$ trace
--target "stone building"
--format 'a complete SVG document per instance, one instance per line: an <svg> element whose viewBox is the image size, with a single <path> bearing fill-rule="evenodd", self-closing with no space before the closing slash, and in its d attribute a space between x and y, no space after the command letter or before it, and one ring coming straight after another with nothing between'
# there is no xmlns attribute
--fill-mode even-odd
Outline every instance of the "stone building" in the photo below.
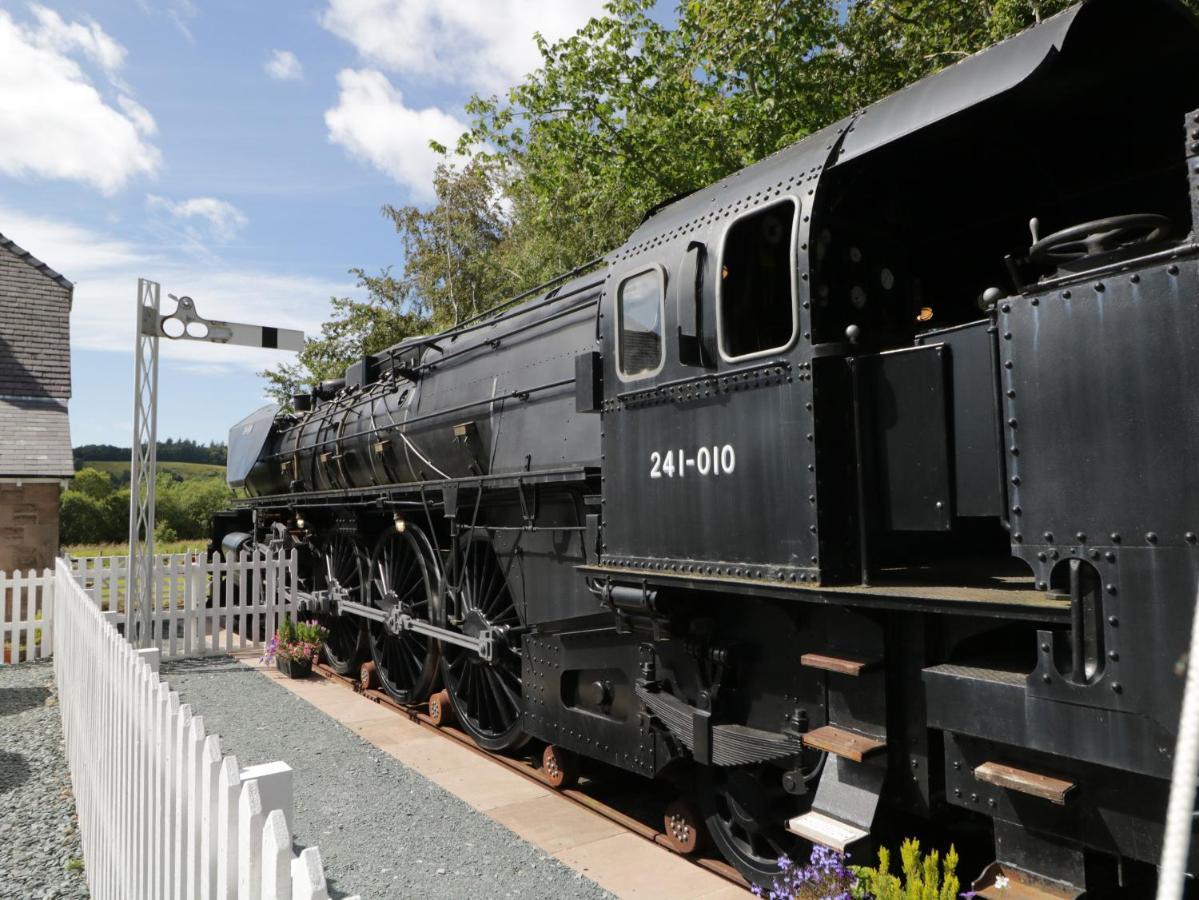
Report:
<svg viewBox="0 0 1199 900"><path fill-rule="evenodd" d="M67 402L71 393L69 321L73 295L72 283L0 233L0 571L51 568L59 546L59 491L73 473Z"/></svg>

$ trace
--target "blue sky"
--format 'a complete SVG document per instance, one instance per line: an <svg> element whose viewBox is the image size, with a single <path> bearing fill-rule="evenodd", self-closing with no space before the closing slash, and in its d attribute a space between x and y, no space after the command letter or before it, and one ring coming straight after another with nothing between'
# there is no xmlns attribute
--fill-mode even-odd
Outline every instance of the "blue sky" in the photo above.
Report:
<svg viewBox="0 0 1199 900"><path fill-rule="evenodd" d="M329 296L356 294L348 267L378 268L403 262L397 238L378 212L382 203L426 203L434 160L426 144L431 137L448 143L462 130L462 105L473 92L498 93L536 65L533 30L555 37L572 32L601 8L598 0L316 0L308 2L173 0L101 0L31 3L0 0L0 231L76 283L72 328L73 396L71 409L73 443L130 444L132 343L137 277L160 280L165 294L191 295L205 317L316 330L327 314ZM254 373L286 354L163 341L158 435L223 441L230 425L262 402L262 382Z"/></svg>

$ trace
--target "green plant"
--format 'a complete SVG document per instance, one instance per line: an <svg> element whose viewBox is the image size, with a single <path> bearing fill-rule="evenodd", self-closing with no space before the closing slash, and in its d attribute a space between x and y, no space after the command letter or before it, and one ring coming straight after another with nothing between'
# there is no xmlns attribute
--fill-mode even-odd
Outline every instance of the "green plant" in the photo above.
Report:
<svg viewBox="0 0 1199 900"><path fill-rule="evenodd" d="M295 622L289 616L285 616L267 646L261 661L266 664L277 658L299 662L315 662L321 646L328 635L328 630L315 621Z"/></svg>
<svg viewBox="0 0 1199 900"><path fill-rule="evenodd" d="M955 872L958 861L956 850L952 845L943 862L935 849L926 855L921 853L918 839L906 839L900 849L903 879L890 873L890 852L884 847L879 848L879 862L877 867L856 867L855 871L860 880L860 890L865 891L861 896L883 900L956 900L960 884Z"/></svg>

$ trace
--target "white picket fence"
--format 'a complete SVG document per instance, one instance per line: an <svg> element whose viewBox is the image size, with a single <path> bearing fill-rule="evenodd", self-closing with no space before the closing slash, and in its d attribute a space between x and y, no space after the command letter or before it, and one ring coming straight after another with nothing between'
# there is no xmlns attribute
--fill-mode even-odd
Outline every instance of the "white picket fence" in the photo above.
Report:
<svg viewBox="0 0 1199 900"><path fill-rule="evenodd" d="M49 602L49 594L54 577L53 572L47 568L40 574L31 569L23 576L19 571L11 574L0 572L0 665L49 657L52 644L51 621L53 604Z"/></svg>
<svg viewBox="0 0 1199 900"><path fill-rule="evenodd" d="M328 896L318 848L292 853L292 771L284 762L241 768L235 757L222 753L220 737L206 732L203 720L157 674L161 657L212 654L259 643L291 608L285 585L294 582L295 556L243 554L237 561L181 555L159 559L154 624L155 648L136 650L125 640L124 559L108 557L58 561L54 571L0 576L0 632L8 658L15 662L47 656L52 648L68 760L77 807L87 881L92 897L192 900L322 900Z"/></svg>
<svg viewBox="0 0 1199 900"><path fill-rule="evenodd" d="M155 558L150 642L169 658L188 657L227 652L261 644L274 632L283 615L294 612L294 603L287 588L296 581L297 554L255 551L228 558L214 553L210 558L201 553L163 554ZM132 634L131 610L126 603L128 557L104 556L100 557L73 557L67 560L78 583L100 609L113 614L126 634Z"/></svg>

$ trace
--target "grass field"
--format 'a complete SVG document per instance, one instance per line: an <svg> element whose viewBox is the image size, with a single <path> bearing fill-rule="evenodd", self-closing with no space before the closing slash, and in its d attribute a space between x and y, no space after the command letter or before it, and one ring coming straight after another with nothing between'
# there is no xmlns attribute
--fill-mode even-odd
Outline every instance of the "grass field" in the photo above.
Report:
<svg viewBox="0 0 1199 900"><path fill-rule="evenodd" d="M226 467L220 465L188 462L167 462L159 461L157 464L159 472L173 473L183 479L204 478L225 478ZM108 472L116 482L125 483L129 481L131 464L127 461L84 461L81 466Z"/></svg>
<svg viewBox="0 0 1199 900"><path fill-rule="evenodd" d="M75 557L113 556L128 555L128 543L110 543L108 544L74 545L61 547L63 552ZM193 539L164 543L155 543L155 552L165 554L169 553L202 552L206 551L207 541L200 539Z"/></svg>

